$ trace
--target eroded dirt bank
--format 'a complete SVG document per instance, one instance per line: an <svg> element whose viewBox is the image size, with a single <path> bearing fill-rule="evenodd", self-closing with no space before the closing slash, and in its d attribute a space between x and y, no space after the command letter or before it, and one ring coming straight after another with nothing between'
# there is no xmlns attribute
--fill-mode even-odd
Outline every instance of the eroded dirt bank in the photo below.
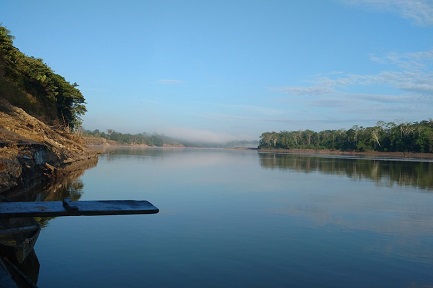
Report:
<svg viewBox="0 0 433 288"><path fill-rule="evenodd" d="M43 183L51 181L69 174L85 166L95 165L97 162L97 154L93 151L88 149L80 137L66 132L58 127L50 127L37 119L29 115L21 109L10 105L6 100L0 99L0 195L4 195L13 191L21 191L23 194L27 190Z"/></svg>

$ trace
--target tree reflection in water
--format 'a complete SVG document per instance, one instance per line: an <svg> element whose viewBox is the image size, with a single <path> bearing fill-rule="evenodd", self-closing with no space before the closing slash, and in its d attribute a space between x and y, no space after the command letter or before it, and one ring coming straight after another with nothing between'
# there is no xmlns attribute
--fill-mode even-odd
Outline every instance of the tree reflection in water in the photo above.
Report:
<svg viewBox="0 0 433 288"><path fill-rule="evenodd" d="M76 201L80 199L83 193L84 184L79 177L83 174L86 169L96 166L97 161L95 161L77 169L63 177L55 179L54 181L47 183L43 186L36 187L29 189L22 187L20 189L16 189L5 194L6 198L8 198L12 201L60 201L66 198ZM38 279L40 265L38 259L34 250L33 250L25 260L23 263L12 263L6 264L12 276L17 283L18 287L34 287L27 283L37 283ZM54 217L35 217L34 219L39 223L42 228L47 227L49 222ZM25 277L21 276L23 273Z"/></svg>
<svg viewBox="0 0 433 288"><path fill-rule="evenodd" d="M42 186L35 187L31 189L16 189L5 194L6 197L13 201L60 201L65 198L69 198L74 201L78 201L82 196L84 189L84 184L80 178L85 170L96 166L97 162L96 161L82 166L78 169L75 170L60 178L58 178L51 182L46 183ZM38 221L42 228L47 226L52 217L36 217L35 220Z"/></svg>
<svg viewBox="0 0 433 288"><path fill-rule="evenodd" d="M396 185L407 186L413 186L422 189L429 190L433 190L433 161L413 161L393 159L368 159L340 156L323 156L292 154L266 153L259 153L260 164L262 168L266 168L288 170L307 173L317 172L325 174L331 174L346 175L350 178L355 180L368 179L377 183L377 185L390 186Z"/></svg>

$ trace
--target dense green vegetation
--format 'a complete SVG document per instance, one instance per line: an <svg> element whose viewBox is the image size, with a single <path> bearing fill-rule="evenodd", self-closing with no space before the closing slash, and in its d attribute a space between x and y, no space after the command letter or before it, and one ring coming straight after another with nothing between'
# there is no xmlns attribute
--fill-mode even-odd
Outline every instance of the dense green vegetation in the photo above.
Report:
<svg viewBox="0 0 433 288"><path fill-rule="evenodd" d="M317 132L310 130L271 132L266 132L261 135L260 139L259 148L268 149L326 149L348 151L353 151L408 152L433 153L433 119L429 119L431 120L418 122L397 124L392 122L387 123L380 121L373 127L354 126L350 129L328 130Z"/></svg>
<svg viewBox="0 0 433 288"><path fill-rule="evenodd" d="M108 128L107 133L101 132L97 129L93 131L88 130L84 130L83 133L84 136L89 136L93 137L102 138L109 140L115 141L121 144L132 145L143 145L161 147L165 144L174 145L179 145L179 143L168 137L154 133L154 134L141 133L137 134L121 133L113 130Z"/></svg>
<svg viewBox="0 0 433 288"><path fill-rule="evenodd" d="M71 84L45 64L42 59L27 56L18 49L13 46L13 37L8 29L0 25L0 97L4 98L12 104L21 108L30 114L38 118L51 125L61 125L69 129L73 130L81 125L81 116L86 112L85 99L78 88L76 83Z"/></svg>

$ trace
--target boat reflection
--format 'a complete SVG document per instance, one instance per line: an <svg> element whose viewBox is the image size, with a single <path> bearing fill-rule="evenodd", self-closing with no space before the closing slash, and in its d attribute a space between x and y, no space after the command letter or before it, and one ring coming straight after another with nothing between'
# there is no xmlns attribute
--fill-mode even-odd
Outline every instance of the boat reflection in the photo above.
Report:
<svg viewBox="0 0 433 288"><path fill-rule="evenodd" d="M3 257L3 262L16 286L20 288L37 287L38 277L39 277L40 263L33 248L32 251L28 254L26 258L22 263L18 263L13 261L6 257Z"/></svg>
<svg viewBox="0 0 433 288"><path fill-rule="evenodd" d="M36 287L39 273L40 264L33 248L39 235L41 228L47 226L52 217L25 217L21 218L0 218L0 252L1 260L15 283L17 287ZM97 161L93 161L76 169L65 175L43 185L31 188L25 187L20 187L2 194L0 201L28 202L39 201L54 201L69 198L75 201L80 199L83 192L84 185L79 177L83 174L86 169L96 166Z"/></svg>
<svg viewBox="0 0 433 288"><path fill-rule="evenodd" d="M32 251L37 240L41 229L39 223L30 217L26 217L22 218L0 218L0 254L3 256L16 263L23 263L27 257Z"/></svg>

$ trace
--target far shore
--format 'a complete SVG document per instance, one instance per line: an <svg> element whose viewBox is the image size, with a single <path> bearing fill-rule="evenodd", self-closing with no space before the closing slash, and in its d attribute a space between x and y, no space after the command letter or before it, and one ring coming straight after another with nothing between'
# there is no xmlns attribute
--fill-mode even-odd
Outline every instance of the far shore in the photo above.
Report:
<svg viewBox="0 0 433 288"><path fill-rule="evenodd" d="M386 152L368 151L364 152L350 151L330 150L322 149L258 149L259 152L266 153L280 153L293 154L312 155L316 155L327 156L325 155L336 156L355 157L373 159L379 158L386 159L397 159L408 160L412 159L421 160L433 160L433 153L423 153L401 152Z"/></svg>
<svg viewBox="0 0 433 288"><path fill-rule="evenodd" d="M354 157L358 158L375 159L393 159L408 160L412 159L417 160L433 160L433 153L424 153L402 152L389 152L367 151L363 152L353 151L346 151L322 149L262 149L250 147L235 147L233 148L220 148L218 149L239 150L255 150L261 153L277 153L292 154L309 155L332 156ZM113 141L112 143L96 144L89 144L87 145L90 149L98 151L110 148L150 148L164 148L168 149L179 148L209 148L207 147L190 147L165 145L162 147L157 147L140 144L121 144Z"/></svg>

